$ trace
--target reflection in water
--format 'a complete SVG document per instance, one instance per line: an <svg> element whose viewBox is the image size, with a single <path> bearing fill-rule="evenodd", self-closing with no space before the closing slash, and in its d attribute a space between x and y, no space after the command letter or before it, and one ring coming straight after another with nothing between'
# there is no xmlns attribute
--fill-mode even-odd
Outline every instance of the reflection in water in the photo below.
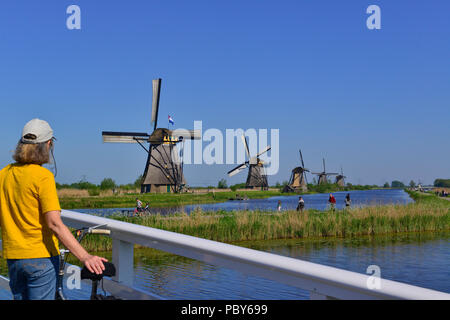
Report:
<svg viewBox="0 0 450 320"><path fill-rule="evenodd" d="M221 268L180 257L167 264L155 266L149 264L136 266L135 270L138 275L135 279L135 286L163 297L170 299L214 299L218 300L223 299L237 299L241 300L250 299L303 299L308 298L307 293L263 278L248 276L236 271L224 268Z"/></svg>
<svg viewBox="0 0 450 320"><path fill-rule="evenodd" d="M242 242L238 245L344 269L360 273L365 273L369 265L375 264L381 268L381 277L388 279L450 293L450 271L447 264L450 259L450 231L441 233L409 234L341 239L287 240ZM302 290L258 277L249 276L233 270L213 266L193 260L172 255L163 261L156 259L141 259L136 265L135 286L171 299L308 299L310 294Z"/></svg>

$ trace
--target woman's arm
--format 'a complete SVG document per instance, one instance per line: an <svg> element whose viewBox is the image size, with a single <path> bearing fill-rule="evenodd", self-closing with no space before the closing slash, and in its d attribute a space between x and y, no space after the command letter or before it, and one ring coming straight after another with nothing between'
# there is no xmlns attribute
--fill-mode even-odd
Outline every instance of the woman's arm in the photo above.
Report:
<svg viewBox="0 0 450 320"><path fill-rule="evenodd" d="M86 267L89 271L97 274L101 274L105 268L103 264L107 259L101 257L90 255L80 244L75 238L70 231L64 224L61 219L60 215L60 211L49 211L44 214L46 222L49 228L54 232L57 237L71 253L81 261Z"/></svg>

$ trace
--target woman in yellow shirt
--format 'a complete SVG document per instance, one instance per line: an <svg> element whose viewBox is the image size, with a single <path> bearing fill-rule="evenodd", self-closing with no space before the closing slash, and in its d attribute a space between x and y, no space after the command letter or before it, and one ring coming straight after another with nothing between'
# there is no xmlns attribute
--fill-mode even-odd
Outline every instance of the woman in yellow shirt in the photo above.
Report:
<svg viewBox="0 0 450 320"><path fill-rule="evenodd" d="M3 258L7 259L11 290L15 299L35 300L46 299L51 300L55 298L57 276L59 268L59 252L58 239L84 264L89 271L101 274L105 268L103 264L107 259L91 255L79 244L70 231L63 223L60 216L61 210L56 190L55 181L52 173L41 165L49 162L49 155L54 143L53 131L47 122L39 119L33 119L24 126L21 138L17 146L13 157L16 162L7 166L0 171L0 222L2 234Z"/></svg>

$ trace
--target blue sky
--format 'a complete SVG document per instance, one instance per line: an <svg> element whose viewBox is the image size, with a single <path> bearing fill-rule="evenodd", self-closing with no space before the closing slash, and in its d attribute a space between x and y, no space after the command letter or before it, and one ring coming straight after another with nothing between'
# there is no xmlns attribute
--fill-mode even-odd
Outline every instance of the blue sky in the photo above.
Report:
<svg viewBox="0 0 450 320"><path fill-rule="evenodd" d="M175 127L192 128L194 120L201 120L205 129L280 129L280 169L277 175L269 177L269 184L288 180L292 168L298 165L298 148L302 149L307 168L321 170L321 159L325 157L329 171L339 171L341 164L350 183L379 184L396 179L408 183L411 179L431 184L436 178L449 178L450 96L450 3L446 1L330 1L267 1L263 0L219 1L39 1L5 0L0 3L0 97L1 115L0 167L8 165L24 124L35 116L47 120L53 128L58 139L55 152L58 168L57 182L70 183L84 178L98 184L104 177L111 177L118 183L132 182L144 169L147 154L137 145L101 143L101 131L127 131L150 132L151 80L160 77L162 81L159 125L166 126L168 113L175 119ZM216 185L219 179L226 178L229 184L245 182L246 172L229 179L226 174L234 165L186 165L184 172L189 185ZM368 30L366 8L373 3L381 7L381 30ZM66 7L76 3L81 9L81 30L68 30Z"/></svg>

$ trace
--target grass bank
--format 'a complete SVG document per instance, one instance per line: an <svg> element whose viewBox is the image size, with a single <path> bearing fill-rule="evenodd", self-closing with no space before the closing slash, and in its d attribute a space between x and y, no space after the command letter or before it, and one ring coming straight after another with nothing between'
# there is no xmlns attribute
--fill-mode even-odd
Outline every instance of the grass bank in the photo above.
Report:
<svg viewBox="0 0 450 320"><path fill-rule="evenodd" d="M157 215L141 217L116 217L118 220L222 242L229 242L305 238L330 237L340 237L345 238L369 235L392 234L407 232L421 232L450 230L450 202L440 199L434 199L419 195L414 195L416 202L406 205L394 205L378 206L331 211L306 210L302 213L293 210L280 213L260 211L210 212L194 211L190 215L180 214L168 216ZM109 250L111 246L110 240L106 238L97 239L92 237L84 244L91 250Z"/></svg>
<svg viewBox="0 0 450 320"><path fill-rule="evenodd" d="M246 196L250 199L259 198L265 198L282 195L290 195L276 191L230 191L228 192L213 192L198 194L185 193L173 194L130 194L115 196L99 196L79 197L65 196L60 198L60 204L63 209L96 208L124 208L135 207L137 197L144 203L149 202L151 207L173 207L192 204L215 203L228 201L231 198L235 198L237 194L241 196Z"/></svg>

